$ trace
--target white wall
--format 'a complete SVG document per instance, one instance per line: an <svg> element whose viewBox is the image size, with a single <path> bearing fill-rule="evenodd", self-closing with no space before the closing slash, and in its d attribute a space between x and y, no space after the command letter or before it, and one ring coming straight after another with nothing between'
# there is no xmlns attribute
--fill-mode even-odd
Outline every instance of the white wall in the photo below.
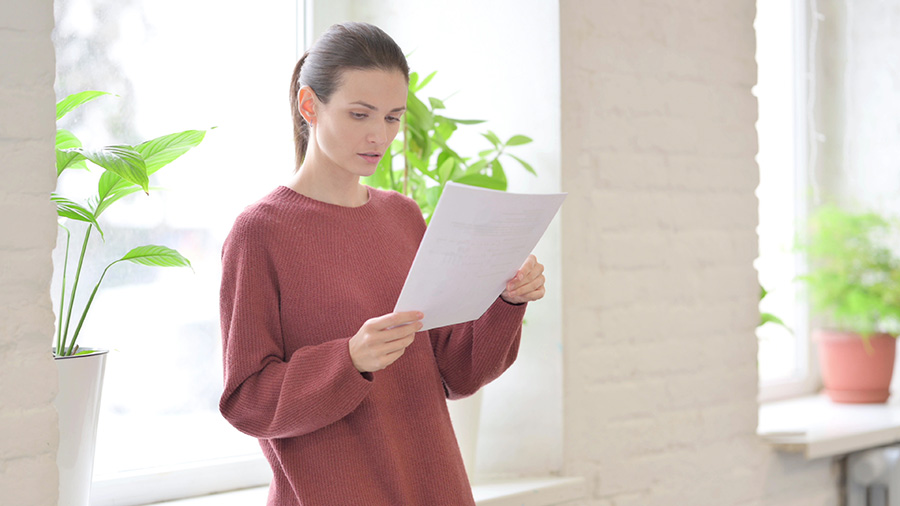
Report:
<svg viewBox="0 0 900 506"><path fill-rule="evenodd" d="M488 1L390 0L375 2L338 2L325 0L314 2L314 25L319 33L333 23L350 20L374 23L391 35L408 55L411 69L424 76L435 70L438 74L422 93L446 100L447 116L468 119L485 119L489 122L456 132L450 143L462 152L474 154L490 146L479 134L489 128L505 140L516 133L532 137L535 142L512 151L532 164L540 177L530 176L513 161L503 163L510 180L510 191L537 192L559 192L559 9L556 0L496 0ZM508 372L485 389L481 433L477 455L477 475L524 474L546 474L562 468L562 437L561 272L559 246L560 223L558 218L534 252L547 268L548 294L543 300L529 307L518 361Z"/></svg>
<svg viewBox="0 0 900 506"><path fill-rule="evenodd" d="M56 452L58 441L57 415L51 404L57 389L56 371L50 351L54 326L49 290L52 267L50 255L56 240L55 211L48 198L55 185L53 140L55 135L55 98L54 93L55 59L50 36L53 26L53 9L51 0L32 1L0 0L0 161L0 173L3 183L0 187L0 503L14 505L56 505L58 490Z"/></svg>
<svg viewBox="0 0 900 506"><path fill-rule="evenodd" d="M759 320L757 276L751 261L757 256L756 133L757 104L749 89L756 83L754 1L678 0L624 1L566 0L560 1L562 140L562 189L571 193L563 211L565 473L587 477L590 489L589 505L836 505L838 491L829 460L806 462L800 456L775 454L757 438L757 384L755 328Z"/></svg>

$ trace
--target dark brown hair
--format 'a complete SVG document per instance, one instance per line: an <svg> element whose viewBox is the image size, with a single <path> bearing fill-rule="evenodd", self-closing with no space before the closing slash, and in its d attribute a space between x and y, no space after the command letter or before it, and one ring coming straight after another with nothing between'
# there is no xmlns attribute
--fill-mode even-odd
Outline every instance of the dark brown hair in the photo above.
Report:
<svg viewBox="0 0 900 506"><path fill-rule="evenodd" d="M309 86L323 103L327 103L341 83L342 73L345 69L356 69L360 70L375 69L401 72L408 82L409 68L403 52L393 39L382 30L371 24L356 22L348 22L331 26L297 62L293 74L290 89L290 100L294 131L294 138L296 153L296 170L303 162L309 138L309 125L300 113L298 95L301 87Z"/></svg>

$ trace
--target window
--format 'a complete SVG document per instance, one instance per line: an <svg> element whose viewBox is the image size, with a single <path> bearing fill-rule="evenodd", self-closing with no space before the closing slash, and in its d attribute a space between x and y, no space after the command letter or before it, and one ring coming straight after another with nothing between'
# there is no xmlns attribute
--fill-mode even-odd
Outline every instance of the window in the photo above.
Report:
<svg viewBox="0 0 900 506"><path fill-rule="evenodd" d="M135 246L163 243L190 258L194 271L118 264L110 270L86 320L78 344L109 349L94 472L93 504L139 504L174 497L268 482L269 471L255 439L236 432L217 412L222 379L218 308L221 245L237 213L292 174L294 152L288 101L289 76L302 49L304 38L304 1L294 0L225 4L208 0L56 0L57 98L90 88L114 93L82 107L62 120L87 146L138 142L182 130L212 128L200 146L151 177L151 185L166 189L128 196L103 215L106 244L93 236L90 251L108 260L82 273L82 284L95 284L103 267ZM68 195L88 195L97 182L90 175L64 173L59 190ZM53 297L58 296L64 248L56 248ZM79 244L84 230L70 223L73 244ZM173 484L146 478L164 474Z"/></svg>
<svg viewBox="0 0 900 506"><path fill-rule="evenodd" d="M757 38L758 83L753 90L759 101L758 129L760 182L757 192L759 200L759 256L756 262L761 285L769 292L760 304L760 311L775 315L784 321L785 326L767 323L758 328L761 398L769 399L808 392L812 389L815 376L810 370L806 307L794 278L802 269L799 258L792 251L797 222L804 217L807 163L807 123L806 116L807 76L805 14L803 1L758 0L755 26Z"/></svg>

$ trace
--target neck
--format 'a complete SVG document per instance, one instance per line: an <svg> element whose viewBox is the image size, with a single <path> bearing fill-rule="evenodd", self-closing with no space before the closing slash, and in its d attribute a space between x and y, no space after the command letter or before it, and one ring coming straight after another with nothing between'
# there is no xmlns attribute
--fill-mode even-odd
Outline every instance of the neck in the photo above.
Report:
<svg viewBox="0 0 900 506"><path fill-rule="evenodd" d="M356 207L364 205L369 197L367 188L359 182L359 176L351 175L332 167L325 167L325 164L320 162L312 149L307 151L307 156L301 166L293 176L287 186L299 193L315 200L345 207Z"/></svg>

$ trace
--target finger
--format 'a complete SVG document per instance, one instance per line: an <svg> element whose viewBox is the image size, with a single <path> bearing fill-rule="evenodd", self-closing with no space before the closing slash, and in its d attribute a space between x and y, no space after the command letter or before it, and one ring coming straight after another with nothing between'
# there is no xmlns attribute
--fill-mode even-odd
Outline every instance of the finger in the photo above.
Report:
<svg viewBox="0 0 900 506"><path fill-rule="evenodd" d="M545 295L546 291L545 287L541 286L535 290L530 292L519 295L511 296L506 297L505 300L510 303L519 304L523 303L536 301L540 299Z"/></svg>
<svg viewBox="0 0 900 506"><path fill-rule="evenodd" d="M407 311L405 312L401 312L391 313L369 320L378 330L382 330L409 324L422 319L424 317L423 313L416 311Z"/></svg>
<svg viewBox="0 0 900 506"><path fill-rule="evenodd" d="M517 273L516 277L507 284L507 289L511 291L518 290L519 288L532 282L544 273L544 266L538 262L528 270L524 272Z"/></svg>
<svg viewBox="0 0 900 506"><path fill-rule="evenodd" d="M420 321L399 326L383 331L383 342L389 343L404 339L410 339L410 342L414 338L416 333L423 327L423 323Z"/></svg>
<svg viewBox="0 0 900 506"><path fill-rule="evenodd" d="M406 349L405 347L400 349L389 353L384 354L385 362L386 362L385 367L391 364L396 361L399 357L403 355Z"/></svg>
<svg viewBox="0 0 900 506"><path fill-rule="evenodd" d="M534 267L534 266L537 262L535 255L532 254L528 256L528 257L525 261L520 269L520 271L525 271L529 270Z"/></svg>
<svg viewBox="0 0 900 506"><path fill-rule="evenodd" d="M415 340L415 333L395 340L384 343L383 349L381 350L383 353L387 353L395 351L398 349L403 349L411 345Z"/></svg>
<svg viewBox="0 0 900 506"><path fill-rule="evenodd" d="M533 281L543 274L544 270L544 265L537 263L531 267L528 271L524 272L522 277L519 283L520 286L529 283Z"/></svg>
<svg viewBox="0 0 900 506"><path fill-rule="evenodd" d="M508 296L515 297L520 297L535 291L544 287L545 282L545 278L542 274L540 276L529 282L513 290L509 291Z"/></svg>
<svg viewBox="0 0 900 506"><path fill-rule="evenodd" d="M408 339L404 339L396 340L390 343L388 343L380 350L380 354L384 356L388 356L402 352L411 345L414 341L414 336Z"/></svg>

